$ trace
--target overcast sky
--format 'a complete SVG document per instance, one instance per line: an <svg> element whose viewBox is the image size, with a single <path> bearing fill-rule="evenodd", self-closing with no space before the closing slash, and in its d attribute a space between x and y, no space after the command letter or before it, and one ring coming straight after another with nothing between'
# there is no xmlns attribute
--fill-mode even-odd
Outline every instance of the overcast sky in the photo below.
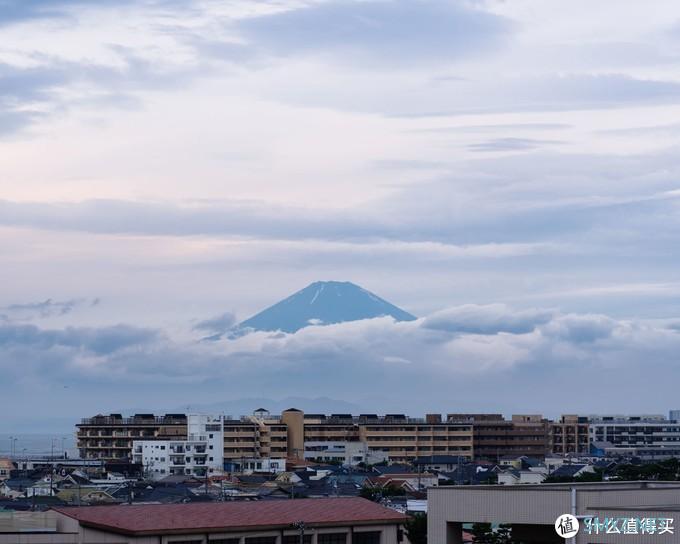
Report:
<svg viewBox="0 0 680 544"><path fill-rule="evenodd" d="M366 410L532 412L540 413L663 412L677 406L680 360L680 6L677 1L599 0L6 0L0 3L0 366L3 400L24 406L9 416L8 428L36 422L47 413L64 421L100 412L171 408L244 398L329 397ZM310 283L329 279L354 281L422 319L400 325L386 319L307 329L292 335L253 334L234 340L204 343L206 320L218 332Z"/></svg>

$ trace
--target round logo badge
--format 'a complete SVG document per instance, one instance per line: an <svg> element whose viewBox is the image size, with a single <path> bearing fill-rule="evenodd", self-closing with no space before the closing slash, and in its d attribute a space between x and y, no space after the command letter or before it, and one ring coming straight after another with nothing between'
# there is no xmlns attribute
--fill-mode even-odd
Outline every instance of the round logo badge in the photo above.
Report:
<svg viewBox="0 0 680 544"><path fill-rule="evenodd" d="M555 530L560 537L567 539L576 536L579 530L579 521L575 516L568 514L560 515L555 522Z"/></svg>

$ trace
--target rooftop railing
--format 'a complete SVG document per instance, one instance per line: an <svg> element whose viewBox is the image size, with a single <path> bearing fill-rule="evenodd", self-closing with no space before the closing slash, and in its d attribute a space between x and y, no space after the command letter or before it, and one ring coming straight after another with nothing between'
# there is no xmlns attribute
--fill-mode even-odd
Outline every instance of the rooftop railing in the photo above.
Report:
<svg viewBox="0 0 680 544"><path fill-rule="evenodd" d="M180 416L137 416L122 418L124 417L100 416L81 419L81 425L150 425L160 424L164 425L173 424L187 424L186 417Z"/></svg>

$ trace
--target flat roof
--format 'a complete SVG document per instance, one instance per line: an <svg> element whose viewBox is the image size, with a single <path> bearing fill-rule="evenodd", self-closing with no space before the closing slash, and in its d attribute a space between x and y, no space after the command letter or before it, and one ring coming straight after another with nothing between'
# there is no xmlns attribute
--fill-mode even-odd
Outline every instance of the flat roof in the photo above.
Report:
<svg viewBox="0 0 680 544"><path fill-rule="evenodd" d="M533 491L564 490L568 490L573 487L578 489L602 491L607 490L617 491L624 488L631 489L680 489L680 481L605 481L601 482L567 482L532 484L494 485L439 486L435 487L428 487L428 491L437 491L444 492L448 491L475 490L489 490L509 492L517 492L529 490Z"/></svg>
<svg viewBox="0 0 680 544"><path fill-rule="evenodd" d="M600 511L604 510L609 511L653 511L676 512L680 512L680 504L666 504L662 505L646 505L642 506L636 505L628 505L606 506L606 505L594 507L588 507L587 510L596 510Z"/></svg>
<svg viewBox="0 0 680 544"><path fill-rule="evenodd" d="M52 508L54 511L77 520L83 526L130 535L181 533L246 531L288 528L296 521L304 521L307 527L349 525L396 524L406 522L407 516L362 498L332 498L328 499L300 499L279 501L204 503L156 505L126 505Z"/></svg>

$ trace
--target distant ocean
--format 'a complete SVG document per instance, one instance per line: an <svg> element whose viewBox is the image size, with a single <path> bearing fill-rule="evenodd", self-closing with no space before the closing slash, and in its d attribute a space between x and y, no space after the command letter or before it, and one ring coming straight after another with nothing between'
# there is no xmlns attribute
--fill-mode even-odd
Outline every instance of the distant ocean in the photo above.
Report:
<svg viewBox="0 0 680 544"><path fill-rule="evenodd" d="M30 455L62 455L62 443L64 449L68 454L68 458L73 458L78 457L78 451L76 447L76 442L74 434L12 434L0 433L0 456L7 456L14 450L17 456Z"/></svg>

